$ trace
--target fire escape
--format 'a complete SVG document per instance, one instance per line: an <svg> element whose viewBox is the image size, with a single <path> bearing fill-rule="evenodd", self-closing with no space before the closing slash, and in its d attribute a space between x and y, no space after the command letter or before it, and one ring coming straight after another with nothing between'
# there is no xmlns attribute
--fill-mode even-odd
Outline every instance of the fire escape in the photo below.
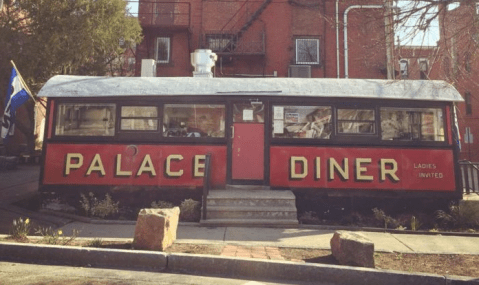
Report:
<svg viewBox="0 0 479 285"><path fill-rule="evenodd" d="M246 33L266 8L273 0L266 0L252 13L248 11L248 5L253 3L246 0L239 8L236 12L224 25L219 31L207 31L204 35L205 47L210 49L221 56L246 55L265 55L265 36L264 27L259 31L255 31L246 35ZM226 29L229 25L230 29ZM239 29L235 27L239 25Z"/></svg>

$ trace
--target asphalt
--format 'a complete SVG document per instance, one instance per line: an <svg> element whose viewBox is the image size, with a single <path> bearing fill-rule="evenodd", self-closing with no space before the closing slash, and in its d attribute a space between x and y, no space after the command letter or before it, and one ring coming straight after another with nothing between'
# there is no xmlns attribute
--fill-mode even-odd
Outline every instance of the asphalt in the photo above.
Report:
<svg viewBox="0 0 479 285"><path fill-rule="evenodd" d="M304 264L291 262L235 258L220 256L173 254L105 249L92 249L0 242L0 260L25 260L35 262L50 262L62 264L119 268L130 267L148 268L205 275L221 275L228 271L231 277L240 276L254 278L275 278L280 277L289 280L312 281L316 278L336 284L479 284L479 279L442 276L425 274L410 274L381 270L348 267L342 266ZM330 249L330 240L337 228L301 226L294 228L217 227L204 227L194 223L179 223L176 243L300 248L321 249ZM35 176L35 167L26 167L19 170L30 174L22 175L18 174L6 175L0 172L0 192L3 203L0 202L0 224L11 225L12 217L28 218L40 224L48 224L62 231L65 236L72 235L74 229L79 231L78 238L100 238L104 240L117 240L132 241L136 222L125 222L86 220L79 221L73 217L60 217L45 213L28 211L9 204L16 199L22 199L35 193L31 191L32 180ZM350 230L359 231L374 243L376 252L422 253L435 254L479 254L479 235L454 235L438 233L382 232L378 229L368 230L355 228ZM21 181L4 183L5 177L15 177ZM11 194L14 189L17 193Z"/></svg>

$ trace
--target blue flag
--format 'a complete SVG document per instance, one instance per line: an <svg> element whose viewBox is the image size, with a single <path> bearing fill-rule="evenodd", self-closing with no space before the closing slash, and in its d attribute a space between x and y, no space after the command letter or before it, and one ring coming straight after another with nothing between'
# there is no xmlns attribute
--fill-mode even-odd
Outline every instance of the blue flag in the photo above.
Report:
<svg viewBox="0 0 479 285"><path fill-rule="evenodd" d="M25 86L23 84L19 74L17 74L16 69L12 67L12 71L10 81L8 88L7 95L5 101L5 109L3 118L2 122L1 133L1 138L4 139L4 143L6 143L8 138L8 133L13 134L13 127L15 120L15 111L24 103L29 99L29 95L26 90Z"/></svg>

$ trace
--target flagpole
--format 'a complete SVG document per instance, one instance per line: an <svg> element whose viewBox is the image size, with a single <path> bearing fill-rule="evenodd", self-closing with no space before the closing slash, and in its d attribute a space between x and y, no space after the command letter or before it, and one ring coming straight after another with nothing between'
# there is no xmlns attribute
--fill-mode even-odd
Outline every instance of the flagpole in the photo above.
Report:
<svg viewBox="0 0 479 285"><path fill-rule="evenodd" d="M23 86L25 87L28 94L35 102L36 100L32 94L26 83L24 81L21 75L14 62L13 61L12 59L11 61L10 61L13 66L15 69Z"/></svg>

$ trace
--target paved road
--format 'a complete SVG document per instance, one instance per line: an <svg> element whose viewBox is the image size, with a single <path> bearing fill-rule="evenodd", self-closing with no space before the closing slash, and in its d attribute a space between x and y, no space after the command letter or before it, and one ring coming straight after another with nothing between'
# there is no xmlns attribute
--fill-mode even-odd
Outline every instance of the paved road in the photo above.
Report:
<svg viewBox="0 0 479 285"><path fill-rule="evenodd" d="M287 282L278 281L268 282L262 282L240 279L198 276L182 274L163 273L125 270L121 270L90 268L59 266L53 266L29 264L6 262L0 262L0 284L18 284L16 285L30 284L34 285L47 284L95 285L116 284L128 285L133 284L137 285L150 284L187 284L196 285L211 284L234 285L257 285L288 284ZM314 283L302 283L294 282L294 284L300 284L309 285ZM316 282L314 284L321 284Z"/></svg>
<svg viewBox="0 0 479 285"><path fill-rule="evenodd" d="M24 164L19 164L16 170L4 170L0 171L0 205L7 205L18 201L27 198L31 197L37 194L40 171L40 165Z"/></svg>

